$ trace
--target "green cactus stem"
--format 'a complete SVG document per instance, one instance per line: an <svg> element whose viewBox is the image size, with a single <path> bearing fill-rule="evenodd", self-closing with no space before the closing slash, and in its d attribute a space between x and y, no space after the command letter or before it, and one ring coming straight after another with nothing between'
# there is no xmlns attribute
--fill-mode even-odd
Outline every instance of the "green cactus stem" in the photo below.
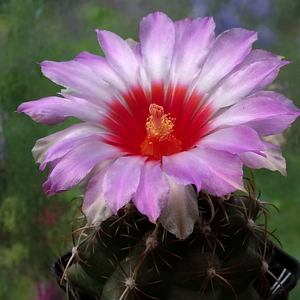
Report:
<svg viewBox="0 0 300 300"><path fill-rule="evenodd" d="M68 283L69 289L85 300L110 300L114 299L123 300L148 300L152 299L173 300L191 299L196 300L261 300L267 298L269 289L266 274L271 273L268 264L272 256L273 244L269 239L273 235L267 231L268 211L265 203L261 202L250 193L246 195L233 194L228 197L218 197L203 192L199 193L199 218L195 225L193 233L186 240L180 240L163 228L159 223L155 224L151 223L130 204L120 210L118 216L113 216L106 220L97 229L84 226L74 234L76 244L73 249L72 263L67 266L64 276Z"/></svg>

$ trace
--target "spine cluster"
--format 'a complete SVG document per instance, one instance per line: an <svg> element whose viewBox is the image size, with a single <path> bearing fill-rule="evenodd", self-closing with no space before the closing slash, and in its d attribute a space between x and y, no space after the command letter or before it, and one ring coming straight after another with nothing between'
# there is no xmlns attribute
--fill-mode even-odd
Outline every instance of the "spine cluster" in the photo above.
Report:
<svg viewBox="0 0 300 300"><path fill-rule="evenodd" d="M252 195L242 195L232 194L227 197L217 197L201 192L198 198L200 214L192 234L186 240L180 240L163 228L159 223L155 224L149 222L147 218L136 211L131 203L119 211L118 216L113 216L106 220L97 228L83 227L74 234L75 245L73 249L71 258L65 269L64 276L68 283L68 287L78 299L91 300L110 300L114 299L123 300L134 300L151 299L174 300L190 299L197 300L258 300L265 299L269 296L270 290L269 278L274 276L269 265L273 251L273 243L268 239L274 235L267 230L268 212L266 205Z"/></svg>

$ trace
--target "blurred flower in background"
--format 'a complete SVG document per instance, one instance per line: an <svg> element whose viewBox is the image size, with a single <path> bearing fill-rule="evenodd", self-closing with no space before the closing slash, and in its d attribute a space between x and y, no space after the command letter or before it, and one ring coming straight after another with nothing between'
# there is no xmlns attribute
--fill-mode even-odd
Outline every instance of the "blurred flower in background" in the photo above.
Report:
<svg viewBox="0 0 300 300"><path fill-rule="evenodd" d="M45 225L52 226L50 225L59 224L61 221L61 214L62 209L59 204L54 203L52 203L49 205L44 207L43 212L40 214L39 214L37 218L39 222Z"/></svg>
<svg viewBox="0 0 300 300"><path fill-rule="evenodd" d="M48 282L40 282L35 285L35 296L34 300L62 300L65 298L59 289L56 283L55 284Z"/></svg>
<svg viewBox="0 0 300 300"><path fill-rule="evenodd" d="M235 0L225 1L195 0L189 0L192 4L192 11L191 16L194 17L207 15L213 13L217 25L216 30L219 33L230 28L241 27L248 28L252 21L255 25L251 28L259 32L259 36L258 45L262 45L264 44L269 45L274 44L278 41L278 37L273 28L268 23L270 20L270 16L275 14L274 6L272 4L272 0ZM269 18L265 18L267 14Z"/></svg>

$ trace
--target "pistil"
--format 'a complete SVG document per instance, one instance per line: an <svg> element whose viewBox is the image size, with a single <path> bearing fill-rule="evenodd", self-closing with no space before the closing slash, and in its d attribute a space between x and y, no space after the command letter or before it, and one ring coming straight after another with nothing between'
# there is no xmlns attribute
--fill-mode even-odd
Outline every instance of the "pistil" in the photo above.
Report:
<svg viewBox="0 0 300 300"><path fill-rule="evenodd" d="M174 129L174 123L175 119L172 119L169 115L164 113L164 108L156 104L152 103L149 107L149 116L146 123L147 136L141 145L141 154L146 155L152 156L157 159L161 159L163 155L164 156L170 155L181 151L181 142L173 135Z"/></svg>

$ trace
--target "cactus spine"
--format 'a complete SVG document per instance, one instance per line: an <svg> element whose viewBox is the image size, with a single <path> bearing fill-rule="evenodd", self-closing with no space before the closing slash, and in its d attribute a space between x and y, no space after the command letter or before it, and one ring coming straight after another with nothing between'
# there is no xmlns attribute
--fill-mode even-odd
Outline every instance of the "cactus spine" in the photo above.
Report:
<svg viewBox="0 0 300 300"><path fill-rule="evenodd" d="M145 299L180 300L184 299L203 300L259 300L268 297L269 289L267 276L272 276L268 263L272 256L273 243L269 241L269 237L273 236L267 229L268 211L265 204L254 197L252 192L247 195L232 194L226 198L217 197L201 192L198 197L199 211L199 219L195 225L193 233L185 240L179 240L172 234L166 231L159 223L155 224L149 222L146 217L140 214L130 203L120 210L117 216L113 216L105 221L97 228L84 227L74 234L76 243L73 249L72 258L65 271L64 275L72 292L85 300L99 299L104 300L140 300Z"/></svg>

